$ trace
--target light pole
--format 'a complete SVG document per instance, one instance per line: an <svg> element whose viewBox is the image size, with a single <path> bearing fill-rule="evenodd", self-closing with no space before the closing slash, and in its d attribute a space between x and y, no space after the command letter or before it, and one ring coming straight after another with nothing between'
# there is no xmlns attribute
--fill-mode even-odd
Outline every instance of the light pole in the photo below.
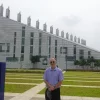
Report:
<svg viewBox="0 0 100 100"><path fill-rule="evenodd" d="M67 70L67 54L65 55L66 65L66 72Z"/></svg>

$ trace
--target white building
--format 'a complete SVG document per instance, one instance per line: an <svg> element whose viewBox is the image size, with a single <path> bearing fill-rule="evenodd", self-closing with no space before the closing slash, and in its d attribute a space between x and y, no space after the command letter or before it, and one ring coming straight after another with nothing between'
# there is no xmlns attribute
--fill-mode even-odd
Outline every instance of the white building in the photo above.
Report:
<svg viewBox="0 0 100 100"><path fill-rule="evenodd" d="M31 19L29 16L27 20L27 25L22 23L21 22L21 13L18 13L17 17L17 21L10 19L10 8L6 9L6 17L3 16L3 5L1 5L0 8L0 61L5 58L6 64L7 64L7 68L31 68L35 67L40 68L44 68L48 66L46 65L44 65L43 61L46 60L48 61L50 57L55 57L57 61L58 66L62 69L66 69L66 67L69 69L74 69L74 60L78 60L82 58L84 58L86 59L92 56L96 59L100 59L100 52L96 50L90 48L86 46L86 41L82 39L78 38L77 40L76 35L74 39L73 40L73 35L68 35L70 34L66 33L66 37L65 39L64 32L64 31L61 32L61 36L59 36L59 29L56 29L56 34L53 34L53 26L50 27L50 32L47 32L47 27L46 22L43 26L43 30L39 29L39 21L40 20L36 21L36 28L31 26ZM40 55L41 57L41 61L38 63L33 65L30 61L30 55ZM5 48L3 51L3 47L6 47L6 51ZM66 57L68 58L66 63Z"/></svg>

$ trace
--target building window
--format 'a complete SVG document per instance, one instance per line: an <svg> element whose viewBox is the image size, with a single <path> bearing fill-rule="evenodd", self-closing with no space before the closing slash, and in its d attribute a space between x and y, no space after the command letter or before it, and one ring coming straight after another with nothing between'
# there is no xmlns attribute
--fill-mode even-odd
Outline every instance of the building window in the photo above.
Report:
<svg viewBox="0 0 100 100"><path fill-rule="evenodd" d="M39 46L39 55L41 55L41 46Z"/></svg>
<svg viewBox="0 0 100 100"><path fill-rule="evenodd" d="M55 46L57 46L57 40L55 40Z"/></svg>
<svg viewBox="0 0 100 100"><path fill-rule="evenodd" d="M42 33L39 33L39 38L41 38L42 37Z"/></svg>
<svg viewBox="0 0 100 100"><path fill-rule="evenodd" d="M76 45L74 45L73 54L74 52L75 61L76 59Z"/></svg>
<svg viewBox="0 0 100 100"><path fill-rule="evenodd" d="M42 35L43 34L39 33L39 47L42 43L41 44L42 41Z"/></svg>
<svg viewBox="0 0 100 100"><path fill-rule="evenodd" d="M21 53L24 53L24 46L21 46Z"/></svg>
<svg viewBox="0 0 100 100"><path fill-rule="evenodd" d="M80 50L79 54L80 52L80 55L84 55L84 50Z"/></svg>
<svg viewBox="0 0 100 100"><path fill-rule="evenodd" d="M57 55L55 55L55 58L57 62Z"/></svg>
<svg viewBox="0 0 100 100"><path fill-rule="evenodd" d="M22 30L22 37L25 37L25 30Z"/></svg>
<svg viewBox="0 0 100 100"><path fill-rule="evenodd" d="M33 46L30 46L30 53L33 54Z"/></svg>
<svg viewBox="0 0 100 100"><path fill-rule="evenodd" d="M49 36L49 47L51 44L51 36Z"/></svg>
<svg viewBox="0 0 100 100"><path fill-rule="evenodd" d="M88 55L91 55L91 51L88 51Z"/></svg>
<svg viewBox="0 0 100 100"><path fill-rule="evenodd" d="M25 26L24 27L23 25L22 30L25 30Z"/></svg>
<svg viewBox="0 0 100 100"><path fill-rule="evenodd" d="M14 38L14 45L16 45L16 38Z"/></svg>
<svg viewBox="0 0 100 100"><path fill-rule="evenodd" d="M74 55L76 55L76 45L74 45Z"/></svg>
<svg viewBox="0 0 100 100"><path fill-rule="evenodd" d="M7 43L7 52L10 52L10 45L11 44Z"/></svg>
<svg viewBox="0 0 100 100"><path fill-rule="evenodd" d="M33 45L33 38L31 38L30 41L30 45Z"/></svg>
<svg viewBox="0 0 100 100"><path fill-rule="evenodd" d="M21 54L21 56L20 61L24 61L24 54Z"/></svg>
<svg viewBox="0 0 100 100"><path fill-rule="evenodd" d="M80 50L79 53L80 59L84 59L84 50Z"/></svg>
<svg viewBox="0 0 100 100"><path fill-rule="evenodd" d="M88 60L89 59L92 57L88 56Z"/></svg>
<svg viewBox="0 0 100 100"><path fill-rule="evenodd" d="M39 42L39 44L40 46L42 41L40 37Z"/></svg>
<svg viewBox="0 0 100 100"><path fill-rule="evenodd" d="M67 54L67 47L63 47L63 54Z"/></svg>
<svg viewBox="0 0 100 100"><path fill-rule="evenodd" d="M22 38L22 40L21 44L24 45L25 45L25 38Z"/></svg>
<svg viewBox="0 0 100 100"><path fill-rule="evenodd" d="M50 54L49 57L50 59Z"/></svg>
<svg viewBox="0 0 100 100"><path fill-rule="evenodd" d="M0 45L0 52L2 52L2 45Z"/></svg>
<svg viewBox="0 0 100 100"><path fill-rule="evenodd" d="M16 37L16 32L14 32L14 37Z"/></svg>
<svg viewBox="0 0 100 100"><path fill-rule="evenodd" d="M60 54L62 54L62 47L60 47Z"/></svg>
<svg viewBox="0 0 100 100"><path fill-rule="evenodd" d="M49 47L49 56L51 52L51 47Z"/></svg>
<svg viewBox="0 0 100 100"><path fill-rule="evenodd" d="M34 32L31 32L30 35L30 37L34 37Z"/></svg>
<svg viewBox="0 0 100 100"><path fill-rule="evenodd" d="M55 57L57 60L57 40L55 40Z"/></svg>
<svg viewBox="0 0 100 100"><path fill-rule="evenodd" d="M22 37L25 37L25 27L22 27Z"/></svg>
<svg viewBox="0 0 100 100"><path fill-rule="evenodd" d="M50 59L51 47L51 36L49 36L49 42L48 40L49 44L49 57Z"/></svg>
<svg viewBox="0 0 100 100"><path fill-rule="evenodd" d="M13 58L15 58L15 54L13 54Z"/></svg>
<svg viewBox="0 0 100 100"><path fill-rule="evenodd" d="M84 59L84 56L80 56L80 60Z"/></svg>
<svg viewBox="0 0 100 100"><path fill-rule="evenodd" d="M39 55L41 55L41 50L42 38L42 33L39 33Z"/></svg>
<svg viewBox="0 0 100 100"><path fill-rule="evenodd" d="M57 47L55 47L55 54L57 54Z"/></svg>

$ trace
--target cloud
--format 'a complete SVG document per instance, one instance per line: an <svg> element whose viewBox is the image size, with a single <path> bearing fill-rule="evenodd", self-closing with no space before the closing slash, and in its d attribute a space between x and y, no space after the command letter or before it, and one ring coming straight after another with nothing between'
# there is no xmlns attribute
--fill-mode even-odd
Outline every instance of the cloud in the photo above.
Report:
<svg viewBox="0 0 100 100"><path fill-rule="evenodd" d="M62 23L68 26L69 27L73 27L80 23L81 19L82 18L78 18L80 17L73 15L69 15L71 16L63 16L61 19Z"/></svg>

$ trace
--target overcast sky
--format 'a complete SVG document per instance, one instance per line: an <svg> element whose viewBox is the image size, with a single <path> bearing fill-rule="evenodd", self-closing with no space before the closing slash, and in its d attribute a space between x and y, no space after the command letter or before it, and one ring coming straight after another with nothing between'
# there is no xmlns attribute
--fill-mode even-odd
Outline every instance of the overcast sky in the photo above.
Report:
<svg viewBox="0 0 100 100"><path fill-rule="evenodd" d="M76 36L85 39L87 42L87 46L88 46L95 49L100 51L100 0L0 0L0 4L4 4L3 5L5 9L4 10L9 6L11 11L11 17L9 18L16 20L17 18L17 13L20 12L21 12L22 16L22 22L25 23L28 21L26 20L28 16L31 16L32 22L32 26L35 26L35 21L39 19L40 23L40 27L41 29L43 28L43 24L46 22L48 26L48 32L50 26L53 25L54 29L54 34L57 27L58 29L59 27L60 33L63 29L65 33L73 34L73 36ZM5 17L5 12L4 15Z"/></svg>

